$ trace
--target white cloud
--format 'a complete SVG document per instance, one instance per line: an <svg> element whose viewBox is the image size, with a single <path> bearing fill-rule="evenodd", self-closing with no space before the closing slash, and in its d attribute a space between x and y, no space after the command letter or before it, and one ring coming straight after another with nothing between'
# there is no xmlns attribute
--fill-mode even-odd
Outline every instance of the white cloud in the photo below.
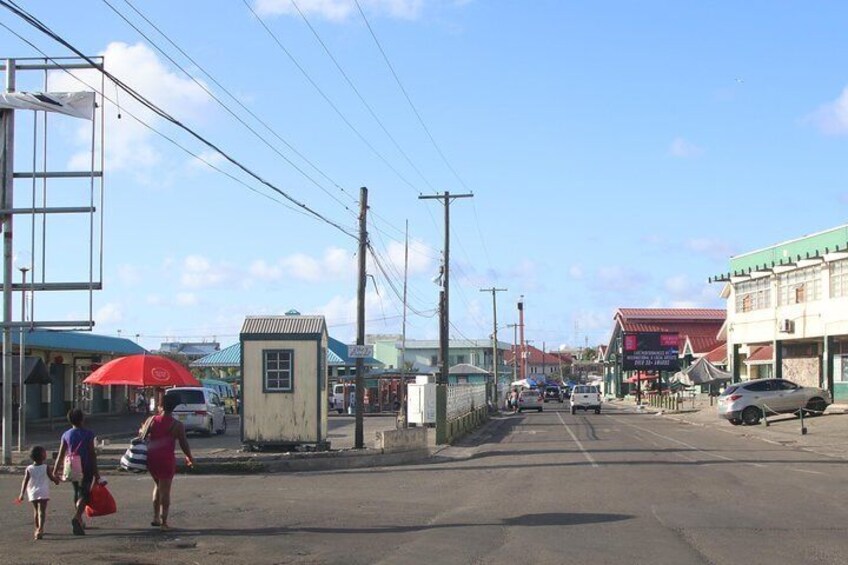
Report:
<svg viewBox="0 0 848 565"><path fill-rule="evenodd" d="M297 5L307 17L316 15L330 21L341 22L356 14L357 8L354 0L297 0ZM425 0L360 0L364 10L397 19L414 20L420 16ZM290 15L299 15L297 9L291 0L255 0L254 7L259 14L265 16Z"/></svg>
<svg viewBox="0 0 848 565"><path fill-rule="evenodd" d="M195 306L199 303L199 299L195 293L187 292L179 292L175 297L175 305L182 307L188 307Z"/></svg>
<svg viewBox="0 0 848 565"><path fill-rule="evenodd" d="M818 110L808 117L808 120L812 122L825 134L834 135L848 134L848 87L846 87L838 97L832 102L822 105Z"/></svg>
<svg viewBox="0 0 848 565"><path fill-rule="evenodd" d="M188 166L192 169L202 171L211 171L210 165L220 168L223 164L227 162L225 157L221 153L211 150L208 150L197 153L197 157L190 157L188 161Z"/></svg>
<svg viewBox="0 0 848 565"><path fill-rule="evenodd" d="M114 303L108 303L97 309L94 315L94 320L97 325L108 325L118 323L123 320L123 312L120 304Z"/></svg>
<svg viewBox="0 0 848 565"><path fill-rule="evenodd" d="M106 70L173 115L181 119L203 117L210 100L201 87L189 79L176 74L163 65L155 53L143 43L132 45L120 42L114 42L109 44L103 53ZM153 145L153 132L132 118L129 113L150 124L155 125L162 120L121 91L116 98L114 85L106 84L105 93L107 97L120 103L123 117L118 119L119 110L112 101L105 104L106 126L106 161L110 170L127 169L143 175L149 175L148 169L160 163L164 157ZM93 70L72 71L84 84L63 71L51 73L49 79L49 89L56 91L76 91L100 88L99 73ZM69 167L86 169L90 164L87 148L90 141L90 125L79 126L77 137L79 153L71 158Z"/></svg>
<svg viewBox="0 0 848 565"><path fill-rule="evenodd" d="M409 256L408 269L409 275L424 274L428 274L435 271L434 251L422 241L418 240L412 240L409 244ZM404 258L405 246L402 242L391 241L388 245L388 258L394 265L397 271L402 273L404 266Z"/></svg>
<svg viewBox="0 0 848 565"><path fill-rule="evenodd" d="M692 158L700 156L704 153L703 149L697 145L680 137L676 137L671 143L668 150L670 155L677 158Z"/></svg>
<svg viewBox="0 0 848 565"><path fill-rule="evenodd" d="M181 283L184 287L192 289L208 288L219 286L226 282L230 277L231 270L229 266L223 263L214 266L207 258L199 255L192 255L185 258L183 265L183 271L180 278Z"/></svg>
<svg viewBox="0 0 848 565"><path fill-rule="evenodd" d="M118 278L121 282L123 284L127 286L134 286L142 281L142 272L140 268L136 266L127 264L123 264L118 267L117 272Z"/></svg>
<svg viewBox="0 0 848 565"><path fill-rule="evenodd" d="M681 295L690 291L691 285L688 278L684 273L667 278L665 282L665 288L671 293L675 295Z"/></svg>
<svg viewBox="0 0 848 565"><path fill-rule="evenodd" d="M582 279L585 273L581 265L572 265L569 269L569 276L574 279Z"/></svg>
<svg viewBox="0 0 848 565"><path fill-rule="evenodd" d="M163 300L161 296L157 294L151 294L146 297L145 301L148 305L153 306L159 306L163 304Z"/></svg>
<svg viewBox="0 0 848 565"><path fill-rule="evenodd" d="M710 238L695 238L687 241L685 245L688 250L719 259L727 259L733 254L734 250L733 246L729 243L720 239Z"/></svg>

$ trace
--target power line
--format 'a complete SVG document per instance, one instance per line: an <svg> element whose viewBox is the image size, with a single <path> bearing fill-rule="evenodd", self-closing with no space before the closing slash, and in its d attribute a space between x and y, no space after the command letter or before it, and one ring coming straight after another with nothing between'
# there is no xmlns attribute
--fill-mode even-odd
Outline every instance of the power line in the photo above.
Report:
<svg viewBox="0 0 848 565"><path fill-rule="evenodd" d="M314 170L353 202L357 202L356 197L347 192L342 186L303 154L264 120L247 106L183 49L143 13L129 0L123 0L129 7L154 29L180 53L241 108L266 129L270 133L305 162Z"/></svg>
<svg viewBox="0 0 848 565"><path fill-rule="evenodd" d="M354 0L360 14L384 60L410 107L414 113L430 141L446 165L464 188L470 191L466 184L458 174L445 155L432 135L429 129L425 123L420 113L412 101L410 96L400 79L375 33L358 0Z"/></svg>
<svg viewBox="0 0 848 565"><path fill-rule="evenodd" d="M327 218L322 214L296 199L280 188L262 177L209 140L171 115L109 72L101 65L92 60L73 45L53 31L36 17L21 8L12 0L0 0L0 5L19 17L33 27L54 40L64 46L103 74L138 102L157 115L181 129L200 142L219 154L243 172L282 196L291 203L352 238L356 239L355 235L349 232L337 223Z"/></svg>
<svg viewBox="0 0 848 565"><path fill-rule="evenodd" d="M237 114L204 84L195 77L144 32L107 0L102 0L111 10L145 39L153 47L181 71L195 84L236 120L270 149L285 161L300 174L349 212L355 216L354 212L344 203L283 153ZM156 28L173 46L175 44ZM127 2L134 10L135 8ZM188 58L195 64L193 60Z"/></svg>
<svg viewBox="0 0 848 565"><path fill-rule="evenodd" d="M253 192L292 211L314 220L321 221L313 215L300 208L295 207L266 193L261 191L235 176L212 163L200 155L185 147L173 138L152 126L125 108L121 111L141 125L164 139L185 153L203 163L210 168L223 175ZM69 70L55 59L50 57L36 45L5 24L0 21L0 25L12 34L38 52L47 60L57 65L57 67L87 88L100 95L102 99L117 105L111 98Z"/></svg>
<svg viewBox="0 0 848 565"><path fill-rule="evenodd" d="M332 53L331 51L295 0L290 0L297 11L316 39L341 75L365 107L369 113L407 162L430 189L435 191L435 189L389 131L368 102Z"/></svg>
<svg viewBox="0 0 848 565"><path fill-rule="evenodd" d="M337 106L312 78L277 36L253 8L247 0L242 0L244 4L279 48L281 49L307 80L318 92L348 127L371 151L377 157L402 181L414 190L418 189L399 171L368 141L341 111Z"/></svg>

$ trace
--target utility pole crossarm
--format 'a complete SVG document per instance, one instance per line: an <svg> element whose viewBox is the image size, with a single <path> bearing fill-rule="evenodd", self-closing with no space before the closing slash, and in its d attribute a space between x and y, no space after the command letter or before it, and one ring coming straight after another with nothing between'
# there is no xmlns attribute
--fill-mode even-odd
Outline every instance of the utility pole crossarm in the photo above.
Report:
<svg viewBox="0 0 848 565"><path fill-rule="evenodd" d="M449 369L449 326L450 322L449 313L449 293L450 287L449 283L450 261L450 205L455 198L473 198L473 193L459 194L451 194L448 190L441 194L429 195L419 195L419 200L441 200L444 207L444 236L443 269L440 315L440 375L438 380L439 384L447 384Z"/></svg>

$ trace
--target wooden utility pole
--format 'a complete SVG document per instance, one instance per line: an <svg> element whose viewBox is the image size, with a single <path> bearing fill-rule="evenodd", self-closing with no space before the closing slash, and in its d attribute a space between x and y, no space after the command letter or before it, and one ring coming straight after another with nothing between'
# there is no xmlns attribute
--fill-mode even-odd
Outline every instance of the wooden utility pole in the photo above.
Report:
<svg viewBox="0 0 848 565"><path fill-rule="evenodd" d="M492 288L480 289L480 292L492 292L493 316L493 349L492 353L493 377L493 388L492 395L493 405L497 407L498 401L498 337L497 314L496 292L505 292L509 289L490 287Z"/></svg>
<svg viewBox="0 0 848 565"><path fill-rule="evenodd" d="M366 271L367 233L367 201L368 191L366 187L360 187L360 206L359 225L358 268L357 311L357 345L365 346L365 317ZM355 412L355 449L364 449L364 402L365 394L364 361L363 357L356 357L355 394L356 401Z"/></svg>
<svg viewBox="0 0 848 565"><path fill-rule="evenodd" d="M442 283L442 298L440 310L440 372L437 382L443 384L448 384L449 362L449 326L450 322L449 313L449 288L450 254L450 205L454 199L463 198L471 198L474 194L452 194L447 190L443 194L427 195L419 195L419 199L436 199L441 200L444 206L444 241Z"/></svg>

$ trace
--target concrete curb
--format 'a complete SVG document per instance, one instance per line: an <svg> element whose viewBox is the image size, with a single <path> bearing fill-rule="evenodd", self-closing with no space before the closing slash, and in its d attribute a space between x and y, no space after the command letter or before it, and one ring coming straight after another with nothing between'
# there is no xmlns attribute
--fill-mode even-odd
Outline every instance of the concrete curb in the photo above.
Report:
<svg viewBox="0 0 848 565"><path fill-rule="evenodd" d="M244 454L216 457L195 457L196 466L193 470L179 464L177 473L196 474L239 474L326 471L426 463L432 456L430 448L421 448L404 451L385 452L375 449L368 448L360 450L348 450L332 452L291 453L269 454ZM97 459L102 475L130 474L118 469L120 456L111 455ZM0 466L0 474L22 474L27 465Z"/></svg>

